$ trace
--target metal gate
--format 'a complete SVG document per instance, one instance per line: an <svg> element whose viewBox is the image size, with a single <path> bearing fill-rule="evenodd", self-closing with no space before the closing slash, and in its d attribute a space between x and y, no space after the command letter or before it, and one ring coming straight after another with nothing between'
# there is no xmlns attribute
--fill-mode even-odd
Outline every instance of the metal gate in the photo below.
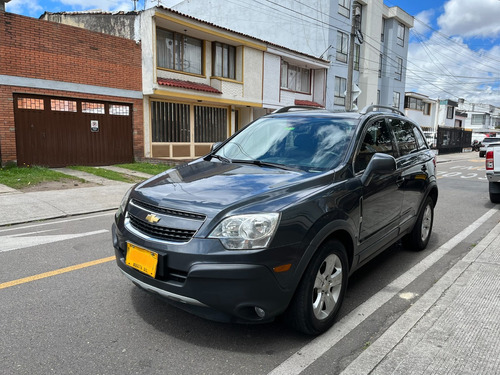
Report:
<svg viewBox="0 0 500 375"><path fill-rule="evenodd" d="M453 128L439 127L437 137L437 146L439 153L443 153L462 152L462 149L465 148L471 147L472 139L472 131L466 131L460 128Z"/></svg>
<svg viewBox="0 0 500 375"><path fill-rule="evenodd" d="M58 167L72 165L102 165L133 162L133 154L132 106L128 104L79 99L18 94L14 94L14 108L16 132L17 162L19 166L26 165L39 165L53 167Z"/></svg>

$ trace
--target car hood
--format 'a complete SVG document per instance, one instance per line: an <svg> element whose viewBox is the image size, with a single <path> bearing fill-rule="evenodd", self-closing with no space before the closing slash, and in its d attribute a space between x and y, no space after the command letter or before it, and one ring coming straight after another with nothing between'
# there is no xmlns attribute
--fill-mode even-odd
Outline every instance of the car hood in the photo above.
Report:
<svg viewBox="0 0 500 375"><path fill-rule="evenodd" d="M280 195L286 194L287 190L296 190L298 185L304 182L317 174L237 163L224 163L216 161L212 162L200 160L167 171L148 180L137 186L133 193L132 198L163 207L202 213L212 216L223 210L236 208L252 202L265 200Z"/></svg>

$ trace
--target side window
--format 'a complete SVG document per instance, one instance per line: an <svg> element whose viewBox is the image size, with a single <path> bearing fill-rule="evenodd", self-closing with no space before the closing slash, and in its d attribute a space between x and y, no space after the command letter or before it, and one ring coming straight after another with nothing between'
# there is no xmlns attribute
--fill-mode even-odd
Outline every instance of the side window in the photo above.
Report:
<svg viewBox="0 0 500 375"><path fill-rule="evenodd" d="M399 150L400 156L403 156L409 154L418 150L416 138L413 129L413 125L406 121L398 119L390 119L389 121L392 128L394 132Z"/></svg>
<svg viewBox="0 0 500 375"><path fill-rule="evenodd" d="M375 153L385 153L394 156L394 152L391 133L384 120L379 120L368 126L359 150L355 160L355 173L364 170Z"/></svg>
<svg viewBox="0 0 500 375"><path fill-rule="evenodd" d="M420 131L417 127L414 127L414 131L416 138L419 150L427 149L428 147L424 137Z"/></svg>

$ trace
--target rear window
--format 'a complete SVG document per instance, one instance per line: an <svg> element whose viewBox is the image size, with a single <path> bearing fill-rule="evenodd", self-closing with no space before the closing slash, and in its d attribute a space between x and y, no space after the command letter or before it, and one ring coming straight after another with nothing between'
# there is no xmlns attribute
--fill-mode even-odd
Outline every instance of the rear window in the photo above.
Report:
<svg viewBox="0 0 500 375"><path fill-rule="evenodd" d="M484 144L485 143L500 142L500 138L490 137L483 139L482 143Z"/></svg>

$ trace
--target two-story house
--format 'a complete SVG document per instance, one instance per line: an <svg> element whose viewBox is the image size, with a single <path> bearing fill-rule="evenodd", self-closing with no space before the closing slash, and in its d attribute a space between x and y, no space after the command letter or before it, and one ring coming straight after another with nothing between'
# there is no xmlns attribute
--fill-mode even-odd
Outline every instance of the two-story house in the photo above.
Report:
<svg viewBox="0 0 500 375"><path fill-rule="evenodd" d="M206 154L213 143L223 140L253 120L283 105L305 104L323 107L326 100L326 72L328 61L301 53L237 32L224 28L160 6L143 11L117 14L99 12L59 13L46 13L42 18L103 32L108 32L135 39L142 47L142 72L144 111L144 148L146 157L176 159L190 159ZM110 19L116 27L109 31Z"/></svg>

